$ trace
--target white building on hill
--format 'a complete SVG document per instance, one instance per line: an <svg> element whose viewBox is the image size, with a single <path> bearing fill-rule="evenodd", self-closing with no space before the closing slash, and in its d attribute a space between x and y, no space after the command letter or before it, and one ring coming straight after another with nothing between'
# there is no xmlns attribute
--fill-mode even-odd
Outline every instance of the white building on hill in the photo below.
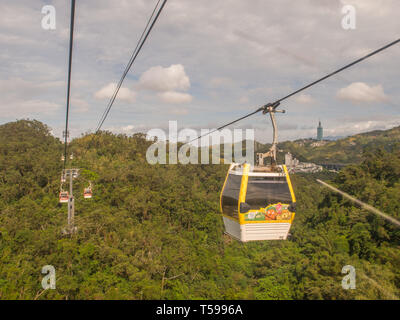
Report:
<svg viewBox="0 0 400 320"><path fill-rule="evenodd" d="M323 170L323 167L319 165L312 163L304 163L293 157L293 155L289 152L285 154L285 164L290 172L299 172L312 173L319 172Z"/></svg>

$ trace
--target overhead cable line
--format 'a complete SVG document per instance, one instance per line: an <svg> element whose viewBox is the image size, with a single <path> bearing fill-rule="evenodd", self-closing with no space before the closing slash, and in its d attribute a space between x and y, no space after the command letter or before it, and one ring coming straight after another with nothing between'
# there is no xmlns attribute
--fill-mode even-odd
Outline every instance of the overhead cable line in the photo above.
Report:
<svg viewBox="0 0 400 320"><path fill-rule="evenodd" d="M111 103L112 100L113 102L118 92L123 80L128 72L133 59L139 46L148 27L150 23L159 4L160 0L158 0L155 7L154 8L150 17L148 20L146 25L140 37L134 50L133 51L121 78L105 110L104 111L102 116L97 127L98 128L100 123L105 119L106 114L109 107Z"/></svg>
<svg viewBox="0 0 400 320"><path fill-rule="evenodd" d="M397 220L392 217L365 203L334 187L323 181L319 179L316 179L319 183L328 188L334 192L339 194L346 198L362 207L362 208L367 210L381 217L395 225L399 227L400 227L400 221Z"/></svg>
<svg viewBox="0 0 400 320"><path fill-rule="evenodd" d="M75 4L75 0L71 0L71 10L70 27L70 31L69 54L68 75L67 92L66 115L65 129L64 136L65 134L64 147L64 166L63 164L64 169L66 168L67 156L67 146L69 133L68 132L69 117L70 99L71 74L72 62L73 42L74 26Z"/></svg>
<svg viewBox="0 0 400 320"><path fill-rule="evenodd" d="M279 99L272 103L269 103L259 108L255 111L235 120L223 125L216 129L210 132L200 136L188 142L189 143L193 142L201 138L211 134L224 128L230 125L240 121L249 117L259 112L263 111L263 113L268 113L270 108L275 109L279 106L281 102L309 88L347 69L379 53L400 42L400 38L366 55L361 58L356 60L337 70L315 81L287 95Z"/></svg>
<svg viewBox="0 0 400 320"><path fill-rule="evenodd" d="M292 96L297 94L306 89L330 77L343 71L346 69L351 67L356 64L373 56L382 51L400 42L400 39L398 39L376 50L357 60L333 72L309 84L297 90L278 100L275 102L282 102L282 101L287 99Z"/></svg>
<svg viewBox="0 0 400 320"><path fill-rule="evenodd" d="M168 0L164 0L160 7L153 21L151 22L155 12L161 0L158 1L153 11L151 16L148 21L144 30L136 46L121 78L101 118L95 131L96 135L99 132L110 111L122 84L126 76L148 37L153 27L165 5ZM149 29L148 27L151 21Z"/></svg>

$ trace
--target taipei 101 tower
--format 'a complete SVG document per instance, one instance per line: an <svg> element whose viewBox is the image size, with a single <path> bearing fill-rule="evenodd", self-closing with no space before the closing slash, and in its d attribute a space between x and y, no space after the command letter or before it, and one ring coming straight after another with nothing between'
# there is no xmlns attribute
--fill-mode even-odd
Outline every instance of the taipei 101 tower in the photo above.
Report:
<svg viewBox="0 0 400 320"><path fill-rule="evenodd" d="M319 125L317 129L317 139L318 141L322 141L323 137L323 127L321 125L321 121L319 121Z"/></svg>

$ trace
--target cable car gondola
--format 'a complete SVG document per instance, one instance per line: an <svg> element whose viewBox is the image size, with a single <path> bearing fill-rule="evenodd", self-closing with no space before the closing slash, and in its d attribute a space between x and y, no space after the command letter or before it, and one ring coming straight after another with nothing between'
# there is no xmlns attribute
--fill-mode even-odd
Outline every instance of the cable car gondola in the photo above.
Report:
<svg viewBox="0 0 400 320"><path fill-rule="evenodd" d="M252 168L249 163L241 164L233 163L229 168L220 197L220 207L223 218L226 233L235 238L243 242L258 240L286 240L295 215L295 210L296 200L288 171L285 165L276 165L276 156L277 134L274 112L278 112L271 107L267 110L270 114L274 130L274 139L269 152L262 154L257 154L258 165ZM263 160L269 156L271 159L271 165L265 166Z"/></svg>
<svg viewBox="0 0 400 320"><path fill-rule="evenodd" d="M89 183L89 187L85 188L84 187L84 192L83 194L85 199L89 199L92 198L92 186L90 181Z"/></svg>
<svg viewBox="0 0 400 320"><path fill-rule="evenodd" d="M69 195L68 191L60 191L59 196L59 203L68 203L69 199Z"/></svg>
<svg viewBox="0 0 400 320"><path fill-rule="evenodd" d="M63 170L61 174L61 189L63 184L64 183L66 182L66 179L65 170Z"/></svg>
<svg viewBox="0 0 400 320"><path fill-rule="evenodd" d="M84 198L87 199L92 198L92 190L89 188L85 188L84 191Z"/></svg>

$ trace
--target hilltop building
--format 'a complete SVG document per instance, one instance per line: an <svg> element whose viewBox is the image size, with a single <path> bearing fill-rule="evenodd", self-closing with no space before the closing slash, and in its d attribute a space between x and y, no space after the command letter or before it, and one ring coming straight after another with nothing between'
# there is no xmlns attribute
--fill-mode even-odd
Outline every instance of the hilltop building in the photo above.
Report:
<svg viewBox="0 0 400 320"><path fill-rule="evenodd" d="M285 164L289 170L290 169L296 167L299 163L299 162L295 157L294 159L293 155L289 152L285 154Z"/></svg>
<svg viewBox="0 0 400 320"><path fill-rule="evenodd" d="M323 128L321 124L321 121L319 121L319 126L317 128L317 139L318 141L322 141L323 137Z"/></svg>
<svg viewBox="0 0 400 320"><path fill-rule="evenodd" d="M323 167L319 165L313 163L309 163L301 162L297 159L293 157L293 155L289 152L285 154L285 164L290 172L297 172L310 173L321 172L323 169Z"/></svg>

